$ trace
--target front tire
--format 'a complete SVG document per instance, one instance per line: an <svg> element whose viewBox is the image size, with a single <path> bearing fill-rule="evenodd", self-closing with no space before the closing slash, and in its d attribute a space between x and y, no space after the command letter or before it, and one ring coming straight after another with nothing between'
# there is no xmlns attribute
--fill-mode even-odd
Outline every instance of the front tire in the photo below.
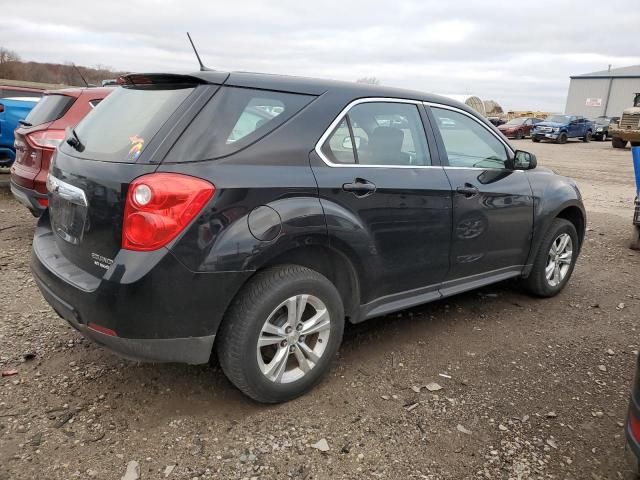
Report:
<svg viewBox="0 0 640 480"><path fill-rule="evenodd" d="M294 265L285 265L270 268L256 274L240 292L225 316L218 338L218 355L221 367L230 381L245 394L258 402L267 403L277 403L290 400L303 394L319 381L326 372L341 343L344 326L344 310L341 298L334 285L324 276L305 267Z"/></svg>
<svg viewBox="0 0 640 480"><path fill-rule="evenodd" d="M539 141L541 140L535 137L532 137L532 142L537 143L541 142Z"/></svg>
<svg viewBox="0 0 640 480"><path fill-rule="evenodd" d="M558 136L557 141L557 143L561 144L565 144L567 141L568 137L566 133L564 132L563 132Z"/></svg>
<svg viewBox="0 0 640 480"><path fill-rule="evenodd" d="M579 251L579 242L577 232L573 224L566 219L556 218L553 222L542 240L530 274L523 282L525 288L534 295L542 297L551 297L557 295L566 285L572 274Z"/></svg>
<svg viewBox="0 0 640 480"><path fill-rule="evenodd" d="M617 137L613 137L612 140L612 144L613 148L625 148L627 143L627 141Z"/></svg>

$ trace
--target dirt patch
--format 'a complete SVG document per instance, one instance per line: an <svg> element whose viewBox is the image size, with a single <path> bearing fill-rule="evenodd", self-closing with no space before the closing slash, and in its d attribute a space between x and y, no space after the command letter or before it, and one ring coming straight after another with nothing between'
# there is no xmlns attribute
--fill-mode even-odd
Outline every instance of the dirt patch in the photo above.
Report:
<svg viewBox="0 0 640 480"><path fill-rule="evenodd" d="M589 213L588 238L571 282L562 295L546 301L529 297L511 281L347 328L344 343L327 379L307 396L284 405L264 406L251 402L234 389L216 366L143 365L122 360L87 342L54 314L36 290L28 268L34 218L0 188L0 370L17 369L19 374L0 378L0 479L120 479L131 460L139 463L141 479L292 478L296 479L355 478L451 479L474 478L554 479L617 478L625 472L623 427L639 340L640 298L640 254L627 249L634 194L630 152L612 149L609 143L534 144L526 140L513 143L538 155L539 163L576 178L581 186ZM437 383L442 389L428 391L427 383Z"/></svg>

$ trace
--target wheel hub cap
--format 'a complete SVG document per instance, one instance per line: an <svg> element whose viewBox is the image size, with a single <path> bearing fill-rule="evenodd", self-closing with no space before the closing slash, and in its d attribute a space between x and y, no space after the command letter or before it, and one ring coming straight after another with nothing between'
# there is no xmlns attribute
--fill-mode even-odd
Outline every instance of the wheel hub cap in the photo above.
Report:
<svg viewBox="0 0 640 480"><path fill-rule="evenodd" d="M558 285L563 281L571 267L573 256L573 247L571 238L568 234L564 233L558 236L552 243L548 256L545 272L546 279L550 286L554 287Z"/></svg>
<svg viewBox="0 0 640 480"><path fill-rule="evenodd" d="M326 349L331 329L331 322L327 308L321 300L313 295L301 294L289 298L280 304L269 316L263 326L258 339L257 352L257 359L260 370L269 380L275 383L289 383L300 379L318 364Z"/></svg>

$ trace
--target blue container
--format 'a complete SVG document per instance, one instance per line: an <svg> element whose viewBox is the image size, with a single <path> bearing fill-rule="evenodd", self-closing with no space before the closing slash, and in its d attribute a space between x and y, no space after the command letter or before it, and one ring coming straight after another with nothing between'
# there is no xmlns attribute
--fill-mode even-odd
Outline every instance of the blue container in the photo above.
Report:
<svg viewBox="0 0 640 480"><path fill-rule="evenodd" d="M636 191L640 198L640 147L632 147L631 152L632 150L632 155L635 173L636 187Z"/></svg>

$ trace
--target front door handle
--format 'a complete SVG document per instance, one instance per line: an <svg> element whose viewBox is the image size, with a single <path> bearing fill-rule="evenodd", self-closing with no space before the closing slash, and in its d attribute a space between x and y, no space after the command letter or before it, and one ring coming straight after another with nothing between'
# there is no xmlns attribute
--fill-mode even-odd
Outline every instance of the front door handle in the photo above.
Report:
<svg viewBox="0 0 640 480"><path fill-rule="evenodd" d="M364 197L370 195L374 193L376 189L376 185L370 182L365 179L359 178L355 178L353 183L347 183L343 184L342 189L345 191L353 193L357 197Z"/></svg>
<svg viewBox="0 0 640 480"><path fill-rule="evenodd" d="M460 186L456 188L456 192L463 195L467 198L470 198L476 196L479 192L478 188L468 183L467 182L464 186Z"/></svg>

